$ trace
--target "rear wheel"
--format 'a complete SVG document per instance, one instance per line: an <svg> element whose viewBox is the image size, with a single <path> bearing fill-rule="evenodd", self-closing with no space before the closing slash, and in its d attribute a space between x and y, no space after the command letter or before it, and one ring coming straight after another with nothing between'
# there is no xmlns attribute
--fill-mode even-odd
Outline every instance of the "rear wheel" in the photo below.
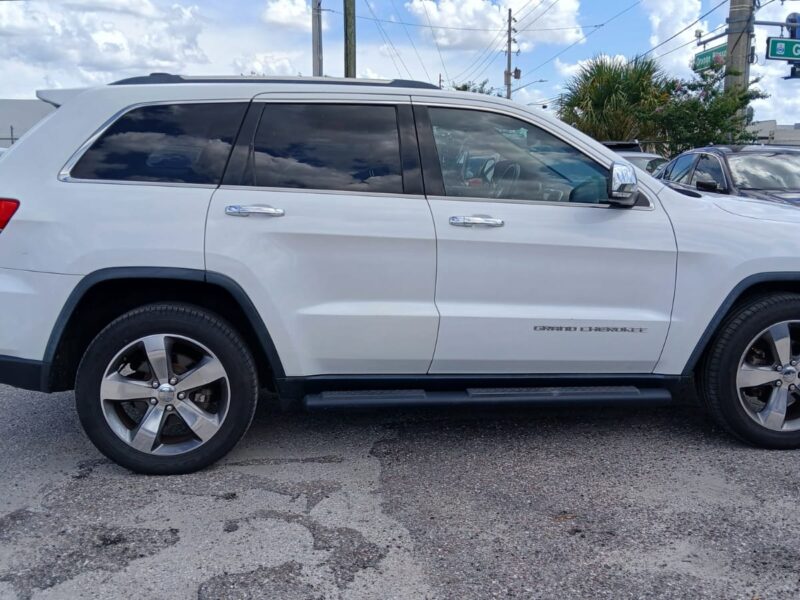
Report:
<svg viewBox="0 0 800 600"><path fill-rule="evenodd" d="M258 386L254 362L240 335L218 316L195 307L175 304L157 304L136 309L115 320L98 335L88 348L79 366L76 387L76 400L79 416L86 433L102 453L121 465L140 473L171 474L192 472L209 465L228 453L249 427L256 406Z"/></svg>
<svg viewBox="0 0 800 600"><path fill-rule="evenodd" d="M701 370L702 391L711 414L720 425L739 438L756 445L771 448L800 448L800 296L793 294L781 294L755 299L741 306L727 319L713 344Z"/></svg>

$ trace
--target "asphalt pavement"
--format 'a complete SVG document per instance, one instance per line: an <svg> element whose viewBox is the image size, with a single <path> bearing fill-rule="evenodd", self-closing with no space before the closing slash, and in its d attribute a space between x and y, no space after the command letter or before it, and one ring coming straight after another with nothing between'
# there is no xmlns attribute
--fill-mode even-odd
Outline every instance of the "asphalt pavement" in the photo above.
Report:
<svg viewBox="0 0 800 600"><path fill-rule="evenodd" d="M716 429L694 408L457 409L355 413L285 414L261 407L251 430L230 456L210 469L188 476L150 477L131 474L101 457L80 430L71 394L45 395L0 388L0 598L216 599L243 598L293 599L682 598L780 599L800 597L800 452L765 451L743 446Z"/></svg>

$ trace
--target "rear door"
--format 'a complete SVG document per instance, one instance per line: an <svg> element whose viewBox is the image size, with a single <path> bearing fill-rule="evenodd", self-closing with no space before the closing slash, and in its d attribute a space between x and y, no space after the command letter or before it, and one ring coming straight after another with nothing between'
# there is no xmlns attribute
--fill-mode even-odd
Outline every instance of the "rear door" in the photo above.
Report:
<svg viewBox="0 0 800 600"><path fill-rule="evenodd" d="M436 245L431 215L423 190L409 97L343 95L271 94L256 98L247 116L223 182L212 198L207 223L206 253L207 269L234 278L253 301L271 334L287 376L346 374L425 374L432 358L439 318L434 304Z"/></svg>

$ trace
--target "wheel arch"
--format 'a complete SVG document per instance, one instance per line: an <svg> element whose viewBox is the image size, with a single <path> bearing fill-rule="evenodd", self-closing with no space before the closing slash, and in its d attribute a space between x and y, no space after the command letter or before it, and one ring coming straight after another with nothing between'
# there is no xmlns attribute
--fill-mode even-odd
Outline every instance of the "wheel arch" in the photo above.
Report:
<svg viewBox="0 0 800 600"><path fill-rule="evenodd" d="M148 303L166 301L187 302L215 312L229 321L243 336L255 358L261 381L274 383L276 379L284 377L284 371L278 353L264 322L246 292L232 279L222 274L203 270L165 267L120 267L99 270L85 276L70 294L57 319L50 336L44 355L41 387L43 391L53 392L73 389L78 364L88 344L109 323L129 310Z"/></svg>
<svg viewBox="0 0 800 600"><path fill-rule="evenodd" d="M717 310L698 341L682 372L682 376L689 376L693 374L696 368L707 352L712 341L720 329L725 320L732 311L742 304L758 296L781 292L800 293L800 272L769 272L750 275L734 287Z"/></svg>

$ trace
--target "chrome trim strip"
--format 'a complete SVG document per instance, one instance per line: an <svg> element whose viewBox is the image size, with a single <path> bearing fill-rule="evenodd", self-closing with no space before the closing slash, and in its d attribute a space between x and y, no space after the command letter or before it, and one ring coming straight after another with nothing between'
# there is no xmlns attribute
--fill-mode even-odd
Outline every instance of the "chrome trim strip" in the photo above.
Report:
<svg viewBox="0 0 800 600"><path fill-rule="evenodd" d="M140 182L124 180L87 179L71 178L71 170L98 138L114 123L127 113L139 108L147 106L219 103L233 103L250 102L249 98L239 99L213 99L141 102L126 106L115 113L100 126L71 156L56 176L60 182L70 182L133 185L149 185L199 187L218 187L213 184L189 184L170 182Z"/></svg>
<svg viewBox="0 0 800 600"><path fill-rule="evenodd" d="M429 196L428 199L433 200L457 202L459 201L488 203L499 204L523 204L535 206L553 206L583 208L626 210L646 210L650 211L655 210L653 203L646 194L645 196L650 206L617 207L609 203L596 203L598 204L563 201L562 202L514 199L500 199L473 197L435 196Z"/></svg>
<svg viewBox="0 0 800 600"><path fill-rule="evenodd" d="M294 193L317 194L357 196L382 197L389 197L409 199L417 199L426 200L425 196L421 195L398 193L374 192L362 191L330 190L307 188L290 188L235 185L227 184L219 187L219 190L242 191L256 191L278 193Z"/></svg>

